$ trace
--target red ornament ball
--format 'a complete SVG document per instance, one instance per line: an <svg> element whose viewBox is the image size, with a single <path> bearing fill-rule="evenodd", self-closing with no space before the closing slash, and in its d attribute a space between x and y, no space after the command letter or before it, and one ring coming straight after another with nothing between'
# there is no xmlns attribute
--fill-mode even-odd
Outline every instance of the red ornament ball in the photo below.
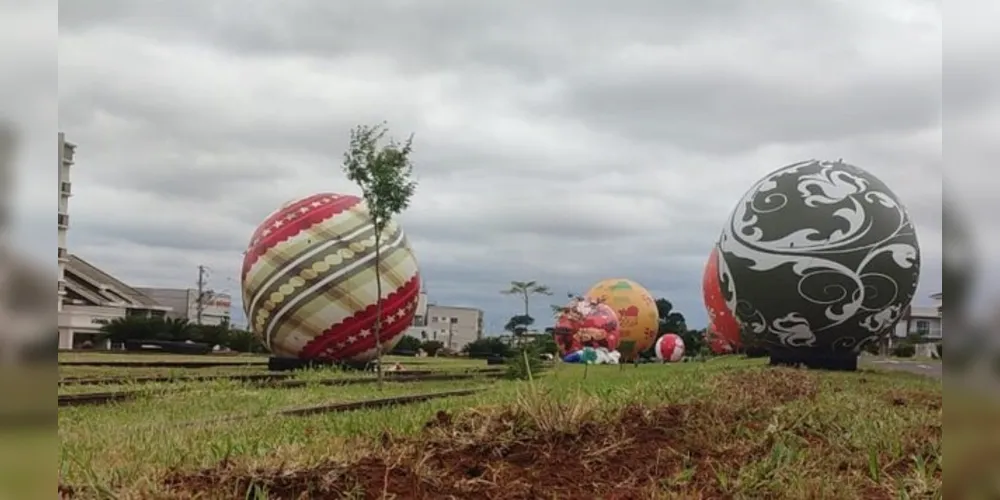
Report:
<svg viewBox="0 0 1000 500"><path fill-rule="evenodd" d="M683 358L685 349L683 339L678 335L671 333L667 333L658 339L654 347L657 359L668 362L675 362L679 361Z"/></svg>
<svg viewBox="0 0 1000 500"><path fill-rule="evenodd" d="M710 339L709 345L715 353L732 352L740 346L740 327L732 312L727 305L723 295L719 275L719 255L717 245L713 247L705 267L703 278L703 298L709 318L709 330L714 333L714 339Z"/></svg>

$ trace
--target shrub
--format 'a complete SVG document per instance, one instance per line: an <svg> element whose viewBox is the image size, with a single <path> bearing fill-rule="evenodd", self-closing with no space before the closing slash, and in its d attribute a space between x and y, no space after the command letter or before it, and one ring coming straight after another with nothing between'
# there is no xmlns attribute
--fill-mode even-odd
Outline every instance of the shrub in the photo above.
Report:
<svg viewBox="0 0 1000 500"><path fill-rule="evenodd" d="M422 343L421 348L426 352L428 356L433 357L437 355L438 351L442 349L444 346L443 342L433 340L429 340Z"/></svg>
<svg viewBox="0 0 1000 500"><path fill-rule="evenodd" d="M915 356L916 350L914 344L902 342L893 347L892 352L892 356L898 357L909 358Z"/></svg>
<svg viewBox="0 0 1000 500"><path fill-rule="evenodd" d="M510 356L512 352L511 347L504 341L495 337L484 337L464 346L463 351L467 352L470 358L481 359L488 358L492 356L497 356L505 358Z"/></svg>
<svg viewBox="0 0 1000 500"><path fill-rule="evenodd" d="M507 370L506 375L507 379L522 380L527 380L537 375L542 369L542 363L538 347L533 343L528 343L510 354L506 359Z"/></svg>
<svg viewBox="0 0 1000 500"><path fill-rule="evenodd" d="M392 351L393 354L405 352L408 353L414 353L420 349L422 345L420 339L409 335L404 335L398 342Z"/></svg>
<svg viewBox="0 0 1000 500"><path fill-rule="evenodd" d="M874 355L879 355L881 352L881 348L882 342L880 339L875 341L871 341L864 345L863 350L868 353Z"/></svg>

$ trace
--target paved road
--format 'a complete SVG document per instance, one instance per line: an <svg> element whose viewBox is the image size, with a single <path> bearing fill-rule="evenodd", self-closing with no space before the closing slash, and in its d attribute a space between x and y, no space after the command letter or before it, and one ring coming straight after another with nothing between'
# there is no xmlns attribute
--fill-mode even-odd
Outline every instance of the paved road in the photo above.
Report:
<svg viewBox="0 0 1000 500"><path fill-rule="evenodd" d="M942 363L939 361L927 361L879 358L864 358L860 361L862 366L868 366L886 370L901 371L939 378L943 376Z"/></svg>

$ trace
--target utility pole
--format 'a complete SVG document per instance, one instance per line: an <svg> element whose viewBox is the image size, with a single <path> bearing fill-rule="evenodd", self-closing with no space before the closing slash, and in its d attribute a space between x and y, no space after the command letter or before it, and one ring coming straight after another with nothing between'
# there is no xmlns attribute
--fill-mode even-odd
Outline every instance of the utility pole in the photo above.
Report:
<svg viewBox="0 0 1000 500"><path fill-rule="evenodd" d="M449 318L448 327L448 344L447 348L450 350L452 349L453 337L453 325L457 322L457 318Z"/></svg>
<svg viewBox="0 0 1000 500"><path fill-rule="evenodd" d="M206 268L202 265L199 265L198 268L197 294L196 309L196 325L202 325L202 320L204 308L206 272Z"/></svg>

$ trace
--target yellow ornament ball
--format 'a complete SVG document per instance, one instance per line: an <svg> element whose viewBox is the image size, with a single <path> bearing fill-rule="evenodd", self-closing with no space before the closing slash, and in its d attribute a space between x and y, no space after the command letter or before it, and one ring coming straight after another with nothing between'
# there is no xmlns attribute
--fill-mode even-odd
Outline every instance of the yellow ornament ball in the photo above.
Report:
<svg viewBox="0 0 1000 500"><path fill-rule="evenodd" d="M620 326L620 347L625 348L628 342L635 342L631 352L622 352L624 358L633 359L641 352L653 346L659 326L659 313L652 295L642 286L632 280L617 278L604 280L596 284L587 292L586 297L592 299L599 300L612 307L619 316Z"/></svg>

